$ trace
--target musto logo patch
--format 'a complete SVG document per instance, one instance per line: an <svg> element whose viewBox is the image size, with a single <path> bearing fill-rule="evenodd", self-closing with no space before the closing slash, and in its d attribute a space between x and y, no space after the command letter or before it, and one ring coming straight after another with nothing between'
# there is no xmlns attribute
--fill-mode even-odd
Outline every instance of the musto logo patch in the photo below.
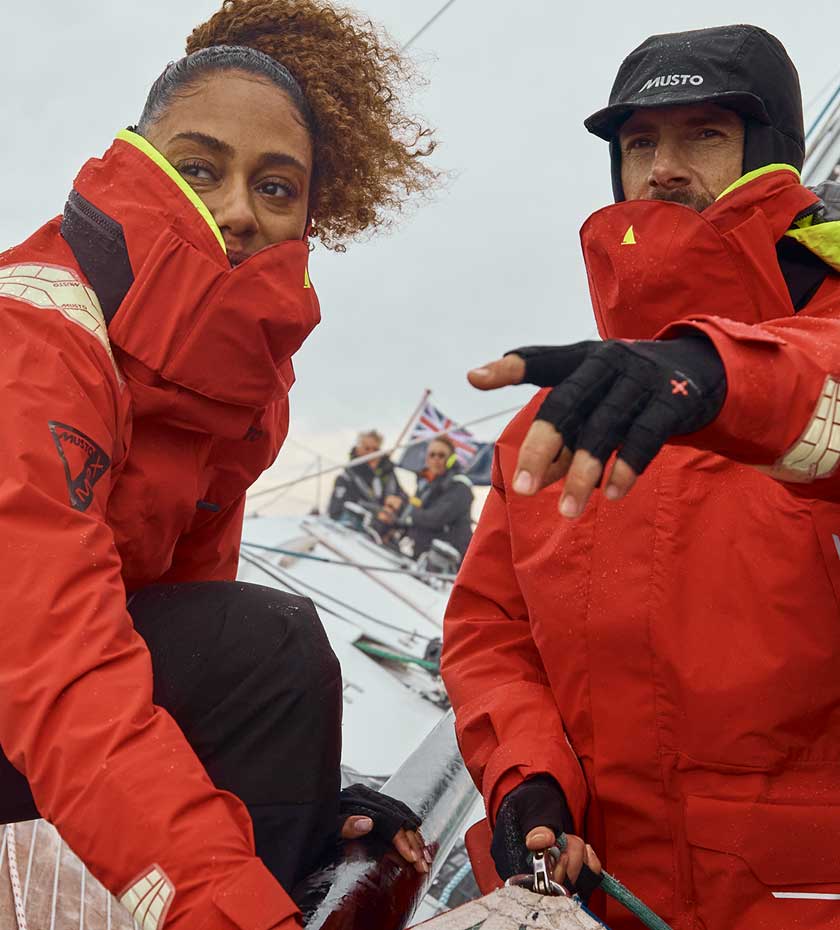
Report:
<svg viewBox="0 0 840 930"><path fill-rule="evenodd" d="M70 504L75 510L86 511L93 499L93 488L111 465L111 459L98 444L76 428L56 421L49 421L48 425L57 450L63 464L69 493Z"/></svg>

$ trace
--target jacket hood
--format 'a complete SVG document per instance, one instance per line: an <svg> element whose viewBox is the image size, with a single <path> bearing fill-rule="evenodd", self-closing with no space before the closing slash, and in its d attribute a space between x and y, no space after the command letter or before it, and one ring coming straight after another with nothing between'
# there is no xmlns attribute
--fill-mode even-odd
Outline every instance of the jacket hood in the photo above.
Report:
<svg viewBox="0 0 840 930"><path fill-rule="evenodd" d="M743 171L748 172L773 163L786 163L801 169L804 159L804 127L801 93L797 71L781 42L767 31L751 25L735 24L704 29L651 36L629 54L620 67L610 94L609 105L588 118L584 124L589 131L610 142L611 169L614 197L617 202L624 200L621 172L621 152L616 140L621 126L636 109L709 103L733 110L743 118L745 129Z"/></svg>
<svg viewBox="0 0 840 930"><path fill-rule="evenodd" d="M776 255L776 244L798 222L806 222L821 210L820 197L800 184L797 171L789 166L776 165L745 175L720 196L716 202L701 213L677 203L657 201L633 201L614 204L593 214L581 228L581 239L592 300L599 331L603 338L650 339L669 323L706 314L751 323L793 315L794 311Z"/></svg>
<svg viewBox="0 0 840 930"><path fill-rule="evenodd" d="M101 301L111 343L126 375L150 391L157 387L170 387L163 405L177 420L211 422L217 431L241 436L255 413L289 391L294 378L290 360L320 319L319 305L308 275L308 242L292 240L267 247L232 269L227 258L222 235L205 205L172 166L144 138L125 130L101 159L91 159L78 174L65 211L61 232Z"/></svg>

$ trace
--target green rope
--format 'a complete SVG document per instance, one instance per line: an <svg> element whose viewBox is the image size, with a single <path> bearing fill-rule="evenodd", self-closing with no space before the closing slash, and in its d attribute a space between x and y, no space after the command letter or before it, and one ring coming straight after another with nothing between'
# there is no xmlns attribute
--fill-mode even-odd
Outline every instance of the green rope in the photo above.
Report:
<svg viewBox="0 0 840 930"><path fill-rule="evenodd" d="M642 901L613 876L603 870L602 874L603 879L600 887L609 895L622 904L641 921L644 925L652 930L671 930L670 926L655 913Z"/></svg>
<svg viewBox="0 0 840 930"><path fill-rule="evenodd" d="M354 644L360 651L376 657L405 664L414 664L433 672L440 673L440 668L437 663L424 659L417 658L387 651L375 646L362 642L355 642Z"/></svg>
<svg viewBox="0 0 840 930"><path fill-rule="evenodd" d="M643 923L650 930L672 930L672 928L618 880L607 872L602 870L602 881L600 887L603 891L620 903ZM557 840L558 847L562 850L567 847L567 839L565 833L561 833Z"/></svg>

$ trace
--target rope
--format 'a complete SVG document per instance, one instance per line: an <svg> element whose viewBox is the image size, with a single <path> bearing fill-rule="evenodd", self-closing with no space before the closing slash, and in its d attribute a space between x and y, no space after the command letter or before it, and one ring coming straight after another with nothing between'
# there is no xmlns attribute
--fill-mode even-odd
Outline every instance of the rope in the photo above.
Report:
<svg viewBox="0 0 840 930"><path fill-rule="evenodd" d="M637 897L618 880L604 870L601 887L605 892L627 908L632 913L647 927L651 930L671 930L670 926Z"/></svg>
<svg viewBox="0 0 840 930"><path fill-rule="evenodd" d="M820 124L824 117L829 111L840 95L840 83L829 98L812 124L806 133L805 138L806 144L814 131Z"/></svg>
<svg viewBox="0 0 840 930"><path fill-rule="evenodd" d="M428 660L413 657L391 652L369 644L357 641L354 644L359 650L367 654L391 661L398 662L404 664L414 664L433 672L440 673L440 666L436 663Z"/></svg>
<svg viewBox="0 0 840 930"><path fill-rule="evenodd" d="M327 599L373 623L412 638L430 641L434 638L421 633L403 628L373 616L331 595L300 579L293 576L295 584L300 585L313 592L320 597ZM240 557L265 573L292 593L302 596L308 596L283 577L283 569L272 567L265 559L240 551ZM313 596L312 601L324 611L358 627L358 622L351 619L339 613Z"/></svg>
<svg viewBox="0 0 840 930"><path fill-rule="evenodd" d="M83 862L81 870L80 902L79 930L84 930L85 901L86 879L87 870Z"/></svg>
<svg viewBox="0 0 840 930"><path fill-rule="evenodd" d="M395 568L364 564L349 560L345 561L293 550L253 543L243 539L240 544L248 547L301 559L315 561L327 564L353 568L364 571L373 571L408 575L414 577L429 577L452 582L457 577L453 574L429 572L424 570L407 568Z"/></svg>
<svg viewBox="0 0 840 930"><path fill-rule="evenodd" d="M56 853L56 857L53 886L49 929L55 930L57 910L59 877L61 861L62 843L60 836L56 835L57 842Z"/></svg>
<svg viewBox="0 0 840 930"><path fill-rule="evenodd" d="M472 871L472 866L469 858L457 871L445 886L440 896L437 900L442 907L448 907L451 896L464 878Z"/></svg>
<svg viewBox="0 0 840 930"><path fill-rule="evenodd" d="M455 3L455 0L448 0L409 40L407 40L402 47L401 51L408 49L416 40L442 16L445 11Z"/></svg>
<svg viewBox="0 0 840 930"><path fill-rule="evenodd" d="M628 910L650 930L672 930L672 928L618 880L603 869L601 873L602 879L600 887L603 891L621 904ZM567 838L565 833L561 833L557 839L557 845L562 851L567 845Z"/></svg>
<svg viewBox="0 0 840 930"><path fill-rule="evenodd" d="M27 930L26 914L24 910L23 895L20 883L17 860L16 837L15 824L8 824L6 830L8 863L18 930Z"/></svg>
<svg viewBox="0 0 840 930"><path fill-rule="evenodd" d="M456 429L462 429L480 424L521 410L521 405L517 405L477 419L450 425L447 430L441 430L425 436L421 439L411 439L385 450L379 450L352 459L346 463L322 469L315 473L310 474L269 487L248 491L248 501L250 502L287 487L358 464L386 455L390 456L396 451L425 443L433 439L447 434L448 430Z"/></svg>
<svg viewBox="0 0 840 930"><path fill-rule="evenodd" d="M27 867L24 884L23 897L24 907L27 902L36 842L40 820L35 820L33 823Z"/></svg>

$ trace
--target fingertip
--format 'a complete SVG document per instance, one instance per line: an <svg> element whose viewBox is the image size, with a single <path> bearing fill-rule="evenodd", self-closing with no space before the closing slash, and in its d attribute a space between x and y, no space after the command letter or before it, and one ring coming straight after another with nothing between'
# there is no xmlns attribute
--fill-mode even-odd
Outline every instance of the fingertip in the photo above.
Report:
<svg viewBox="0 0 840 930"><path fill-rule="evenodd" d="M533 851L539 851L553 846L555 842L555 836L552 830L542 827L538 827L530 831L526 837L526 846Z"/></svg>
<svg viewBox="0 0 840 930"><path fill-rule="evenodd" d="M572 495L566 494L562 497L559 508L559 511L562 516L571 519L576 518L580 512L580 508L576 499Z"/></svg>
<svg viewBox="0 0 840 930"><path fill-rule="evenodd" d="M586 844L585 849L585 860L588 867L593 871L597 873L601 873L602 867L601 862L597 855L589 844Z"/></svg>
<svg viewBox="0 0 840 930"><path fill-rule="evenodd" d="M467 371L467 379L470 385L481 390L484 386L484 383L490 372L484 368Z"/></svg>
<svg viewBox="0 0 840 930"><path fill-rule="evenodd" d="M521 469L516 475L513 484L513 489L517 494L528 495L533 494L536 482L533 477L528 471Z"/></svg>

